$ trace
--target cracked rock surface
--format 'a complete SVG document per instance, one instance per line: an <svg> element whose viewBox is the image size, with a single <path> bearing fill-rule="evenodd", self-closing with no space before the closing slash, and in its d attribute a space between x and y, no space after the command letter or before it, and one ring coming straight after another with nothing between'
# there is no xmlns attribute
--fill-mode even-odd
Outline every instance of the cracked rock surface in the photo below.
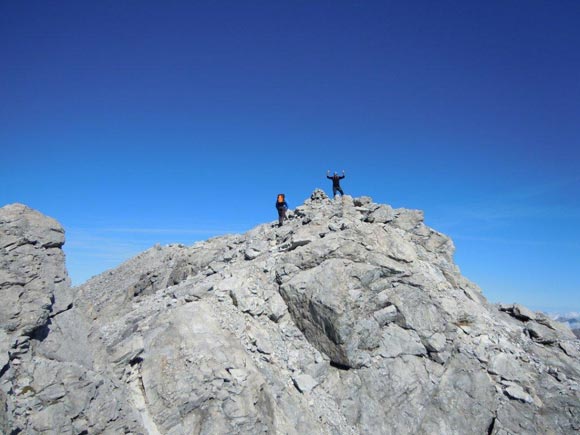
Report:
<svg viewBox="0 0 580 435"><path fill-rule="evenodd" d="M449 238L423 224L423 212L375 204L370 197L330 199L318 189L304 204L289 212L284 226L265 223L244 234L218 237L186 247L181 245L157 246L71 290L64 266L64 232L57 222L18 203L0 208L0 289L4 302L0 308L0 433L86 434L99 433L158 434L515 434L577 433L580 429L580 345L569 328L518 304L497 306L488 303L478 287L463 277L453 261L454 245Z"/></svg>

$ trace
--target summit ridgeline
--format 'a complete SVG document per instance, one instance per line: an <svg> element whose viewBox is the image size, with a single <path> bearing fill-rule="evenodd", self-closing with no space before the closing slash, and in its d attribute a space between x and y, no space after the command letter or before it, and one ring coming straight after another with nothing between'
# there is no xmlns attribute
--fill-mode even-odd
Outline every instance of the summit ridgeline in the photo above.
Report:
<svg viewBox="0 0 580 435"><path fill-rule="evenodd" d="M260 225L245 234L220 236L191 246L173 245L154 247L73 289L64 270L64 231L57 222L18 203L0 208L0 433L53 434L374 434L568 434L580 432L580 343L568 327L518 304L498 306L488 303L478 287L462 276L453 261L454 245L448 237L424 225L422 212L373 203L369 197L331 199L317 189L304 204L288 212L283 227L274 222Z"/></svg>

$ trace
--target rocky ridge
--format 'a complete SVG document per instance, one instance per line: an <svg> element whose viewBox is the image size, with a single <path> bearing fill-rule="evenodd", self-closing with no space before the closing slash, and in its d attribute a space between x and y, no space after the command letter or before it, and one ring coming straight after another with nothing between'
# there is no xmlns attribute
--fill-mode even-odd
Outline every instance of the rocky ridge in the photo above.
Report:
<svg viewBox="0 0 580 435"><path fill-rule="evenodd" d="M71 290L61 249L65 237L59 223L19 204L0 208L0 289L6 303L0 310L0 433L89 434L95 433L200 434L463 434L576 433L580 428L580 344L568 327L517 304L496 306L488 303L477 286L463 277L453 261L454 245L448 237L424 225L422 212L373 203L370 197L330 199L319 189L302 205L291 211L283 228L268 222L244 234L218 237L188 247L180 245L157 246Z"/></svg>

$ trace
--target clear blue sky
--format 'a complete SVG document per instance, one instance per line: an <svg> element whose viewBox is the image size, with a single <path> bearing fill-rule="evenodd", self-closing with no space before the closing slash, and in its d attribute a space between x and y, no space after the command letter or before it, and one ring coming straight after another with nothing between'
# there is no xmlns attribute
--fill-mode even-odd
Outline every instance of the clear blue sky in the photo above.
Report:
<svg viewBox="0 0 580 435"><path fill-rule="evenodd" d="M544 1L236 1L0 1L0 205L19 201L59 220L67 230L67 265L75 285L157 243L189 243L227 232L241 232L276 218L273 203L277 192L285 192L291 208L301 204L317 186L329 190L326 169L348 171L343 186L348 194L372 196L376 202L424 210L427 224L452 237L457 245L456 261L466 276L479 284L490 301L519 302L532 308L553 311L580 311L580 2L576 0Z"/></svg>

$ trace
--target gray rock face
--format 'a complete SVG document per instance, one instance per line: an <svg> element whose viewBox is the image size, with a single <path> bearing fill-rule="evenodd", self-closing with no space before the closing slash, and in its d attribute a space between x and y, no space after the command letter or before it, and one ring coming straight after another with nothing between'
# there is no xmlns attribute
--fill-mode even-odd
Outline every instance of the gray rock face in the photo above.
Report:
<svg viewBox="0 0 580 435"><path fill-rule="evenodd" d="M70 283L64 268L64 257L61 248L64 243L64 230L57 222L27 208L19 203L3 207L0 217L0 225L2 229L0 247L4 255L0 256L0 280L4 297L0 309L0 316L2 329L13 336L32 335L45 325L51 313L64 310L72 301L70 294ZM56 299L60 300L58 304L53 303Z"/></svg>
<svg viewBox="0 0 580 435"><path fill-rule="evenodd" d="M120 432L139 431L142 427L138 417L119 389L119 382L105 370L98 370L94 364L94 354L99 352L99 347L91 348L88 339L90 328L83 315L73 308L73 299L69 279L64 266L64 255L61 249L64 242L64 231L56 221L20 204L14 204L0 208L0 264L2 265L0 287L3 303L0 307L0 403L0 433L44 433L48 434Z"/></svg>
<svg viewBox="0 0 580 435"><path fill-rule="evenodd" d="M580 345L570 328L516 304L497 307L488 303L477 286L463 278L453 262L453 241L423 224L423 212L375 204L370 197L330 199L319 189L289 216L283 228L274 223L261 225L243 235L222 236L187 247L179 245L157 246L71 291L64 269L62 228L52 220L18 204L0 209L0 289L5 300L14 301L0 310L0 432L49 433L246 434L460 434L574 433L580 430Z"/></svg>

